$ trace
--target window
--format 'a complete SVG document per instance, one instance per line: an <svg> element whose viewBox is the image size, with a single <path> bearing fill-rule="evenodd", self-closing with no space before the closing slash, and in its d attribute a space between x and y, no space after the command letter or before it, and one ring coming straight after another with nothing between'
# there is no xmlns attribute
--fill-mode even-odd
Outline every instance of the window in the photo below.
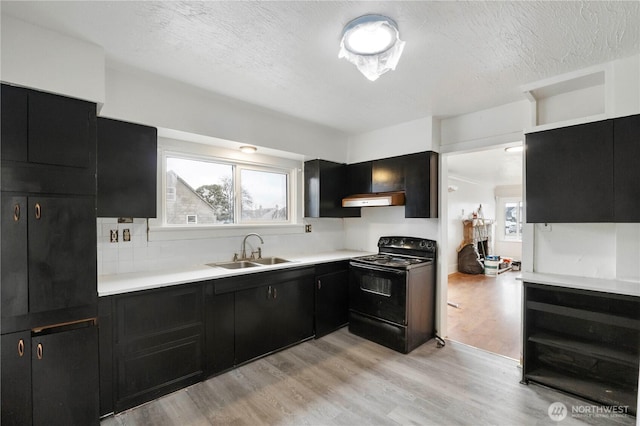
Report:
<svg viewBox="0 0 640 426"><path fill-rule="evenodd" d="M522 240L522 229L523 225L522 221L523 213L523 202L520 200L504 200L503 204L504 220L504 236L506 240Z"/></svg>
<svg viewBox="0 0 640 426"><path fill-rule="evenodd" d="M290 219L289 209L290 201L290 171L276 168L229 162L211 158L192 158L168 153L165 157L165 182L164 219L166 225L185 225L185 216L187 225L216 225L289 223Z"/></svg>

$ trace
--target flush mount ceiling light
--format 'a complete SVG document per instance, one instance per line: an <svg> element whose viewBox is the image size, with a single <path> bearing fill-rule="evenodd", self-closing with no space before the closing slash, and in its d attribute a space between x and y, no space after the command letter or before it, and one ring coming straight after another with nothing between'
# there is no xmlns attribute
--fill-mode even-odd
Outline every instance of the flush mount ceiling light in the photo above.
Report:
<svg viewBox="0 0 640 426"><path fill-rule="evenodd" d="M517 145L519 146L513 146L505 148L505 152L509 153L522 152L524 148L522 145Z"/></svg>
<svg viewBox="0 0 640 426"><path fill-rule="evenodd" d="M251 154L255 153L257 150L257 148L253 146L240 146L239 150L244 153Z"/></svg>
<svg viewBox="0 0 640 426"><path fill-rule="evenodd" d="M348 23L344 28L338 58L344 58L354 64L363 75L373 82L381 75L390 70L395 70L405 45L405 42L399 39L399 33L397 25L392 19L382 15L369 14L359 17Z"/></svg>

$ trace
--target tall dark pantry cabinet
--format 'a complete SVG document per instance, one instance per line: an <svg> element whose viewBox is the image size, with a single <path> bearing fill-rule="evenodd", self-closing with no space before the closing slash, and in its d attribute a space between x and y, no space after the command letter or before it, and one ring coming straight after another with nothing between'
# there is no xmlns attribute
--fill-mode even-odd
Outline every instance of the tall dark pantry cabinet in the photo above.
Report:
<svg viewBox="0 0 640 426"><path fill-rule="evenodd" d="M0 89L1 109L1 182L1 230L0 309L1 323L1 425L95 425L99 424L96 234L96 104L84 101L3 84Z"/></svg>

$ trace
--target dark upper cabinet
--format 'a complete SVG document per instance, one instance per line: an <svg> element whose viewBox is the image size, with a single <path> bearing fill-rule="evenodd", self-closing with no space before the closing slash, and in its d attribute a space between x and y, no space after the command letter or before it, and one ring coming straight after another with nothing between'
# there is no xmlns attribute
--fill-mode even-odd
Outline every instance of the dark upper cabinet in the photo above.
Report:
<svg viewBox="0 0 640 426"><path fill-rule="evenodd" d="M405 191L405 218L438 218L438 153L431 151L427 151L349 165L350 194Z"/></svg>
<svg viewBox="0 0 640 426"><path fill-rule="evenodd" d="M382 192L405 191L405 167L408 162L406 156L401 156L377 160L372 162L371 185L371 192Z"/></svg>
<svg viewBox="0 0 640 426"><path fill-rule="evenodd" d="M315 299L315 337L319 338L347 324L348 323L349 299L349 289L348 285L349 275L349 261L342 262L333 262L316 266Z"/></svg>
<svg viewBox="0 0 640 426"><path fill-rule="evenodd" d="M84 305L97 305L97 287L95 197L76 197L72 198L28 196L28 235L29 311L33 313L60 309Z"/></svg>
<svg viewBox="0 0 640 426"><path fill-rule="evenodd" d="M348 195L355 194L364 194L372 192L372 169L373 161L368 161L366 162L350 164L348 166Z"/></svg>
<svg viewBox="0 0 640 426"><path fill-rule="evenodd" d="M360 209L355 209L343 208L341 203L344 196L348 195L347 178L347 165L323 160L312 160L304 163L304 190L305 192L304 217L353 217L360 216Z"/></svg>
<svg viewBox="0 0 640 426"><path fill-rule="evenodd" d="M157 128L105 118L98 118L97 147L98 154L97 167L97 217L138 217L143 218L156 217L157 177Z"/></svg>
<svg viewBox="0 0 640 426"><path fill-rule="evenodd" d="M28 314L29 293L28 288L28 264L27 229L28 217L26 196L3 195L1 201L1 250L0 254L1 262L0 270L1 276L1 289L0 294L2 318Z"/></svg>
<svg viewBox="0 0 640 426"><path fill-rule="evenodd" d="M71 167L95 170L96 104L90 102L6 85L2 85L2 160Z"/></svg>
<svg viewBox="0 0 640 426"><path fill-rule="evenodd" d="M635 161L640 153L640 116L627 117L590 123L528 134L526 138L526 190L527 222L587 223L592 222L640 222L640 173Z"/></svg>
<svg viewBox="0 0 640 426"><path fill-rule="evenodd" d="M0 158L4 161L19 161L26 162L28 158L28 90L4 84L0 86L1 116L1 124L0 128L1 142L1 153Z"/></svg>
<svg viewBox="0 0 640 426"><path fill-rule="evenodd" d="M405 163L404 169L405 177L405 217L410 218L438 218L438 177L439 157L438 153L431 151L418 153L410 154L403 156Z"/></svg>
<svg viewBox="0 0 640 426"><path fill-rule="evenodd" d="M614 179L614 214L616 222L640 222L640 168L638 164L640 157L640 115L632 116L614 119Z"/></svg>

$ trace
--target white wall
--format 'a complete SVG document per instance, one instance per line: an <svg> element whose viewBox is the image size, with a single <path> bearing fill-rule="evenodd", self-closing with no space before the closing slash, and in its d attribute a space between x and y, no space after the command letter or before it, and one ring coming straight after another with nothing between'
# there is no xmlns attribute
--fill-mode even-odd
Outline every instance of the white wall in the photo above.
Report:
<svg viewBox="0 0 640 426"><path fill-rule="evenodd" d="M1 56L0 79L3 81L52 93L61 94L102 104L105 99L105 55L102 47L48 30L2 14L1 19Z"/></svg>
<svg viewBox="0 0 640 426"><path fill-rule="evenodd" d="M242 102L219 96L179 82L141 71L108 68L106 76L106 102L101 115L148 125L255 145L285 151L302 154L310 158L320 158L345 163L347 155L347 136L342 132Z"/></svg>
<svg viewBox="0 0 640 426"><path fill-rule="evenodd" d="M463 220L468 218L471 213L478 210L479 205L482 205L482 209L485 219L495 220L495 204L494 187L478 183L472 183L449 178L449 185L455 185L458 189L452 192L448 192L448 217L446 223L448 227L447 251L446 252L448 267L448 275L458 271L458 254L457 250L464 239L463 224ZM495 226L494 224L491 240L494 244L494 252L486 254L502 254L495 250Z"/></svg>
<svg viewBox="0 0 640 426"><path fill-rule="evenodd" d="M411 121L350 137L347 163L354 163L431 150L438 151L439 139L439 121L430 116L420 119Z"/></svg>

